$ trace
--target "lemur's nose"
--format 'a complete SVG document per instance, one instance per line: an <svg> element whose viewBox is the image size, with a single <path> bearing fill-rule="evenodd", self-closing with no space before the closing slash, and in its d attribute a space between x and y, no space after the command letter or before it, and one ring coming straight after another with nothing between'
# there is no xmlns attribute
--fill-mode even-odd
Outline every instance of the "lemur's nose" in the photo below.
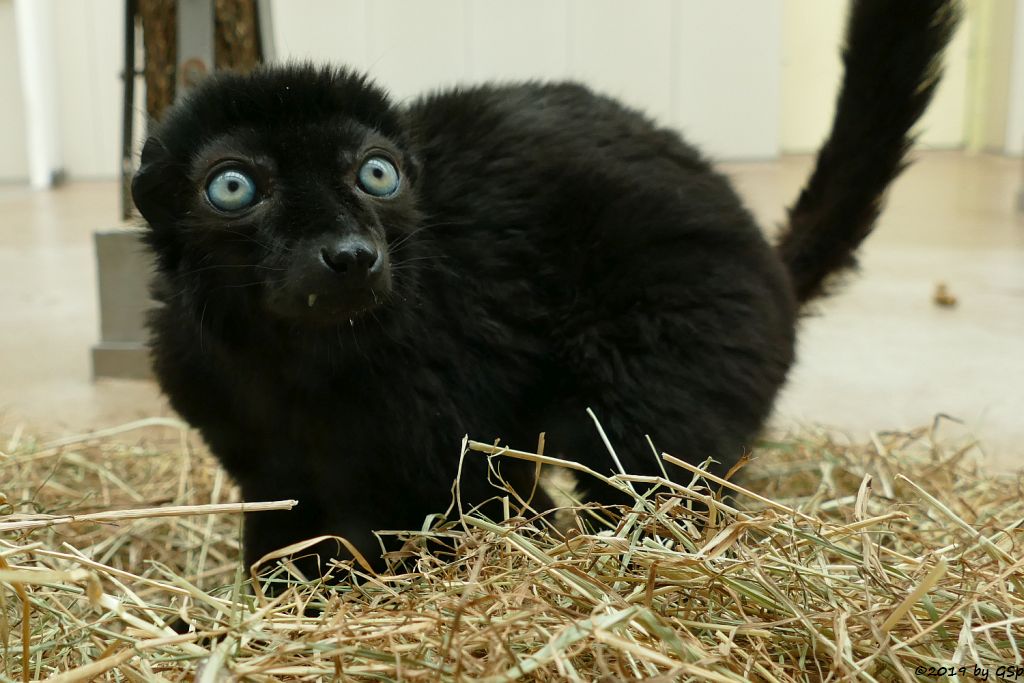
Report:
<svg viewBox="0 0 1024 683"><path fill-rule="evenodd" d="M321 247L320 254L321 259L326 266L340 276L344 277L350 284L356 285L360 284L370 276L380 270L383 260L380 252L373 243L362 237L346 237Z"/></svg>

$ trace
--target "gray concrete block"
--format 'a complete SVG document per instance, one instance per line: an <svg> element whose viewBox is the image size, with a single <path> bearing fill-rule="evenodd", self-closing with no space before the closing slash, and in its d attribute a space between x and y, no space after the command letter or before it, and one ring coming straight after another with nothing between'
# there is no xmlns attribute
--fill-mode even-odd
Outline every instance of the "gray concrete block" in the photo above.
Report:
<svg viewBox="0 0 1024 683"><path fill-rule="evenodd" d="M142 378L151 376L146 348L145 313L152 304L147 290L153 263L141 240L141 231L136 229L118 229L106 231L98 231L94 234L98 276L101 340L93 349L93 377L133 377Z"/></svg>

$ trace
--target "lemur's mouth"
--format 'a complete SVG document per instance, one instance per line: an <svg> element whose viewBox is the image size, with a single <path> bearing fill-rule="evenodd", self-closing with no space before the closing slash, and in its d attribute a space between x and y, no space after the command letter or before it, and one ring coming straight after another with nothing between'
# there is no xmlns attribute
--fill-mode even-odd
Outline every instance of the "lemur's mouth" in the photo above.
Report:
<svg viewBox="0 0 1024 683"><path fill-rule="evenodd" d="M282 318L319 327L349 322L353 324L357 319L381 305L387 296L387 288L363 287L355 289L348 287L334 287L315 291L306 291L302 293L273 293L267 299L266 304L271 313Z"/></svg>

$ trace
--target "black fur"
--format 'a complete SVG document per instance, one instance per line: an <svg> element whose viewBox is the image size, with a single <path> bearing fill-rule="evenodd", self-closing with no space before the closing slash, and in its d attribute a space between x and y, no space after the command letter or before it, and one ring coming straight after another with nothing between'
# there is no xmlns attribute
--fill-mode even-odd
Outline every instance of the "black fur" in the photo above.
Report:
<svg viewBox="0 0 1024 683"><path fill-rule="evenodd" d="M907 103L906 86L930 75L945 32L924 25L949 3L856 2L844 90L830 152L800 204L783 250L797 286L726 180L673 132L655 127L641 115L575 84L490 86L441 92L400 108L364 78L348 71L296 66L214 76L168 114L147 143L133 188L157 261L151 329L155 371L172 404L203 436L250 500L298 498L296 511L252 515L246 522L246 559L251 562L272 549L319 534L341 534L375 561L380 555L372 530L419 528L425 516L448 508L463 434L530 450L545 431L548 450L611 472L612 463L585 411L592 407L628 471L658 473L645 433L661 448L694 462L714 456L722 472L737 460L765 420L793 359L797 297L817 287L828 249L847 257L893 171L875 166L878 158L902 159L905 134L930 92ZM371 286L333 288L317 254L343 237L381 250L381 277ZM237 217L217 212L204 197L206 181L225 157L257 178L261 201ZM377 199L357 189L353 174L368 148L382 149L401 169L402 189L391 198ZM493 495L483 457L468 457L461 480L461 498L472 505ZM856 92L877 92L877 106L906 115L863 119ZM533 469L503 462L503 476L529 492ZM856 227L831 223L833 206L858 217ZM879 65L906 70L901 79L879 79ZM307 289L325 303L305 306ZM592 496L614 501L612 492L598 488ZM856 149L846 142L851 135L865 138ZM866 49L886 53L858 61ZM840 163L849 173L823 173ZM903 68L904 53L917 60Z"/></svg>

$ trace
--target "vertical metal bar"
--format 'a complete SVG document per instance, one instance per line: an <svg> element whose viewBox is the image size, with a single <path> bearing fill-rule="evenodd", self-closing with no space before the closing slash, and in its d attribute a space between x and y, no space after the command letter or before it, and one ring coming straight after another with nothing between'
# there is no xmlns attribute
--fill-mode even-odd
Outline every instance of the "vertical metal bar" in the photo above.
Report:
<svg viewBox="0 0 1024 683"><path fill-rule="evenodd" d="M261 50L261 59L263 63L270 63L276 60L276 44L274 38L271 4L271 0L257 0L257 24Z"/></svg>
<svg viewBox="0 0 1024 683"><path fill-rule="evenodd" d="M136 0L125 0L125 24L124 65L122 73L123 85L122 139L121 162L121 202L122 220L129 220L133 205L131 194L131 181L134 170L133 153L134 129L134 103L136 72L135 63L136 39Z"/></svg>
<svg viewBox="0 0 1024 683"><path fill-rule="evenodd" d="M215 17L213 0L178 0L177 11L178 30L177 35L177 44L178 84L175 97L179 100L190 89L212 71L214 64L214 27Z"/></svg>
<svg viewBox="0 0 1024 683"><path fill-rule="evenodd" d="M1021 188L1018 193L1017 200L1017 211L1024 213L1024 174L1022 174L1022 181Z"/></svg>

